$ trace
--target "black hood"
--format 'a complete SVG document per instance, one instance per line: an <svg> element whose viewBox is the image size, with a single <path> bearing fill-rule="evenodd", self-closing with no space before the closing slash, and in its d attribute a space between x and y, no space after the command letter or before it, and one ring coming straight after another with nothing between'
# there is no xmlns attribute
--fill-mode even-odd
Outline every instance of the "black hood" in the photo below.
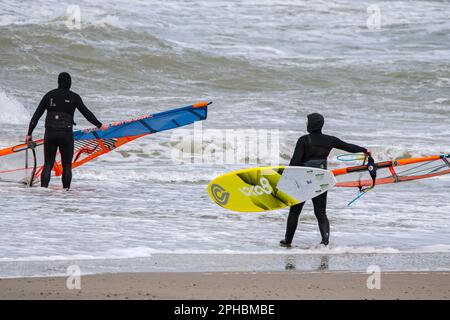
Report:
<svg viewBox="0 0 450 320"><path fill-rule="evenodd" d="M308 120L307 131L310 133L321 133L324 123L324 118L321 114L317 113L312 113L307 116Z"/></svg>
<svg viewBox="0 0 450 320"><path fill-rule="evenodd" d="M58 79L58 88L69 89L70 89L71 85L71 78L70 74L66 72L63 72L59 74Z"/></svg>

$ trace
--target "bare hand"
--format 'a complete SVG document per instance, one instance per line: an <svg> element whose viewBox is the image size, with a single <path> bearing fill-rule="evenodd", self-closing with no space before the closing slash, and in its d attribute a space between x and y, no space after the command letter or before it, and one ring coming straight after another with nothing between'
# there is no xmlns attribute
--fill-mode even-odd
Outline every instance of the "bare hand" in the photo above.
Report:
<svg viewBox="0 0 450 320"><path fill-rule="evenodd" d="M27 135L25 140L25 144L27 144L28 145L31 140L32 142L32 136L31 135Z"/></svg>
<svg viewBox="0 0 450 320"><path fill-rule="evenodd" d="M103 131L109 128L109 125L105 124L104 124L99 128L102 132Z"/></svg>

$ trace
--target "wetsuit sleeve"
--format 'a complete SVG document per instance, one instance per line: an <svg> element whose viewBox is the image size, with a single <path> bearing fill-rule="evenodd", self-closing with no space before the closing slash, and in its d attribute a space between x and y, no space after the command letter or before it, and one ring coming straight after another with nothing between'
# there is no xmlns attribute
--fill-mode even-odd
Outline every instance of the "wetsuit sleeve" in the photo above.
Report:
<svg viewBox="0 0 450 320"><path fill-rule="evenodd" d="M35 112L33 115L29 125L28 131L28 135L32 135L32 133L36 126L39 120L42 116L45 111L48 104L47 102L48 98L47 95L44 95Z"/></svg>
<svg viewBox="0 0 450 320"><path fill-rule="evenodd" d="M333 149L334 148L346 151L346 152L355 153L366 153L367 151L367 149L353 144L347 143L335 137L333 137L333 142L332 140L333 145Z"/></svg>
<svg viewBox="0 0 450 320"><path fill-rule="evenodd" d="M302 166L303 164L303 158L305 150L302 138L301 138L299 139L298 139L294 152L294 153L289 164L289 166Z"/></svg>
<svg viewBox="0 0 450 320"><path fill-rule="evenodd" d="M98 128L99 128L103 125L102 124L95 116L84 104L81 98L81 97L78 96L78 99L77 108L88 121Z"/></svg>

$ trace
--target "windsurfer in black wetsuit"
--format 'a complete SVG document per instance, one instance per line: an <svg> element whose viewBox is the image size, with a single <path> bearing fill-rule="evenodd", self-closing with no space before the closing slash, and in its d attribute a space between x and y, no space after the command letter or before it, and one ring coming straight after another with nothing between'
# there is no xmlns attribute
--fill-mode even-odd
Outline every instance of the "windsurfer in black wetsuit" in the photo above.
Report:
<svg viewBox="0 0 450 320"><path fill-rule="evenodd" d="M300 166L313 167L327 169L327 158L331 150L334 148L346 151L352 153L364 153L370 155L370 152L365 148L352 144L347 143L341 140L336 137L322 134L322 128L324 124L324 117L320 114L314 113L309 115L308 114L307 130L310 134L302 136L298 139L293 156L290 162L289 166ZM330 229L329 222L326 214L327 196L326 192L312 199L315 215L319 224L319 228L322 238L321 244L328 245L329 241ZM286 247L290 247L298 224L298 219L305 202L295 205L290 208L287 224L285 239L280 241L280 245Z"/></svg>
<svg viewBox="0 0 450 320"><path fill-rule="evenodd" d="M106 129L108 125L103 125L85 105L79 95L70 90L71 84L71 78L68 73L64 72L59 74L58 79L58 88L50 91L43 97L29 124L28 134L26 138L26 144L32 140L32 133L44 112L47 111L45 124L44 149L44 155L45 161L41 176L41 187L48 187L50 181L51 173L55 160L58 148L61 156L62 168L62 181L64 189L69 189L72 178L72 161L74 150L73 130L74 120L74 113L77 108L86 119L98 128L102 130Z"/></svg>

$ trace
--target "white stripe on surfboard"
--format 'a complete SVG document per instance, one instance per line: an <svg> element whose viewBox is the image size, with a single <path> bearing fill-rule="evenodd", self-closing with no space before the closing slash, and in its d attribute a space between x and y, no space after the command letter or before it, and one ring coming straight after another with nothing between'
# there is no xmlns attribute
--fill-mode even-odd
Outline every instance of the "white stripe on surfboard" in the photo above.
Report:
<svg viewBox="0 0 450 320"><path fill-rule="evenodd" d="M285 167L282 175L277 185L277 189L283 192L301 202L309 200L326 192L334 187L337 181L331 171L317 168L303 167Z"/></svg>

